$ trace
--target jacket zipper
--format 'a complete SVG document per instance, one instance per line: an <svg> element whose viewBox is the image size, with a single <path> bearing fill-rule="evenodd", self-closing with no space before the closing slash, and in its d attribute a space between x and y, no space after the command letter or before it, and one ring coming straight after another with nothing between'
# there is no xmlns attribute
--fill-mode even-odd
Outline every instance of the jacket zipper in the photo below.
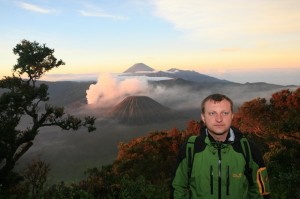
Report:
<svg viewBox="0 0 300 199"><path fill-rule="evenodd" d="M211 195L213 195L213 167L211 164L210 169L210 185L211 191Z"/></svg>
<svg viewBox="0 0 300 199"><path fill-rule="evenodd" d="M229 195L229 190L230 180L229 175L230 177L229 172L229 166L227 166L226 171L226 195Z"/></svg>
<svg viewBox="0 0 300 199"><path fill-rule="evenodd" d="M221 199L221 145L218 145L218 199Z"/></svg>
<svg viewBox="0 0 300 199"><path fill-rule="evenodd" d="M220 145L218 145L218 199L221 199L222 191L221 186L222 188L221 167L221 152L222 152L221 150L222 146ZM226 169L226 195L230 195L229 194L230 178L229 167L227 164Z"/></svg>

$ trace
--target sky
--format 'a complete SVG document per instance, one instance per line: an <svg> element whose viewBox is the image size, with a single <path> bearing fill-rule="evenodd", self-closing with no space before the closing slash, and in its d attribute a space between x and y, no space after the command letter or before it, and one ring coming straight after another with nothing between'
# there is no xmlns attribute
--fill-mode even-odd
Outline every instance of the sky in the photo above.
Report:
<svg viewBox="0 0 300 199"><path fill-rule="evenodd" d="M173 68L184 70L191 70L218 78L241 83L252 82L264 82L285 85L300 85L300 0L228 0L224 1L216 0L25 0L0 0L0 78L12 75L12 68L17 62L17 56L13 54L13 48L24 39L37 42L55 50L55 57L64 61L66 65L54 69L47 74L46 78L57 77L61 80L73 78L87 79L94 78L103 73L121 73L136 63L143 63L157 70L166 70Z"/></svg>

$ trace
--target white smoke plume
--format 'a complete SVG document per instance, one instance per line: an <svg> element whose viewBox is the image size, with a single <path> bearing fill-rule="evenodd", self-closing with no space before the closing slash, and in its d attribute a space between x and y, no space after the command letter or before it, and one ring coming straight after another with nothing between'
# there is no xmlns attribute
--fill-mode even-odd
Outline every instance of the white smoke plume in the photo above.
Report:
<svg viewBox="0 0 300 199"><path fill-rule="evenodd" d="M148 85L147 80L141 78L135 77L123 79L119 76L108 73L106 73L99 76L96 84L92 84L86 92L87 103L91 105L95 105L95 106L103 108L107 108L113 106L123 100L125 97L133 95L143 95L148 89Z"/></svg>
<svg viewBox="0 0 300 199"><path fill-rule="evenodd" d="M86 92L87 103L93 107L108 109L116 105L128 96L139 95L144 95L152 98L158 102L170 108L175 109L183 109L190 108L199 107L199 101L203 98L203 94L196 92L196 93L185 87L180 87L167 88L164 86L158 86L154 87L148 84L148 81L154 81L166 79L171 79L169 78L160 78L141 76L121 76L115 75L108 73L100 74L96 84L91 84L89 88Z"/></svg>
<svg viewBox="0 0 300 199"><path fill-rule="evenodd" d="M121 76L114 74L106 73L100 75L96 84L91 84L89 88L86 92L86 98L89 106L85 108L93 109L95 107L105 110L108 110L119 103L128 96L143 95L150 97L161 104L170 108L179 110L194 109L200 109L201 100L208 95L214 92L220 92L225 94L233 99L235 105L238 106L244 102L257 97L264 97L269 96L279 89L269 90L262 90L252 91L249 93L245 94L245 88L232 87L216 88L206 88L195 90L191 87L187 86L180 86L168 87L160 85L155 87L149 84L148 81L155 81L160 80L152 77L140 76ZM99 109L97 109L98 113Z"/></svg>

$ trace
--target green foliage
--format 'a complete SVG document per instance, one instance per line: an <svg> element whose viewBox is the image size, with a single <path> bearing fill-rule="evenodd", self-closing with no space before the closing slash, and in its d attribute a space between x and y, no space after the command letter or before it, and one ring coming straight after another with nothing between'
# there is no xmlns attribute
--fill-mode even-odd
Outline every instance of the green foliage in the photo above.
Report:
<svg viewBox="0 0 300 199"><path fill-rule="evenodd" d="M41 45L35 41L31 42L27 40L22 40L20 44L17 44L15 48L13 50L14 54L20 56L17 60L17 64L14 66L13 70L18 72L20 75L25 74L23 73L27 74L30 79L39 79L46 72L54 68L54 67L58 67L65 64L62 60L57 61L53 54L54 53L54 49L47 48L45 44Z"/></svg>
<svg viewBox="0 0 300 199"><path fill-rule="evenodd" d="M31 188L31 195L33 198L37 198L43 190L44 185L47 180L47 176L50 170L50 165L45 163L44 161L37 160L33 160L31 165L30 165L25 169L24 173L25 183L26 181Z"/></svg>
<svg viewBox="0 0 300 199"><path fill-rule="evenodd" d="M118 186L116 185L119 181L119 176L118 176L113 172L111 164L110 166L103 166L101 170L100 171L96 168L89 169L84 173L88 175L86 180L82 180L82 181L78 183L77 187L80 189L85 190L90 193L97 198L107 198L107 196L115 190Z"/></svg>
<svg viewBox="0 0 300 199"><path fill-rule="evenodd" d="M287 90L283 90L279 92L273 94L271 99L270 100L270 105L272 110L272 114L271 117L273 122L271 125L275 131L276 129L278 133L279 132L283 132L291 134L295 132L299 132L300 130L300 116L299 118L300 110L300 88L299 88L294 91Z"/></svg>
<svg viewBox="0 0 300 199"><path fill-rule="evenodd" d="M293 91L288 90L284 90L274 93L268 103L266 99L255 99L245 103L240 107L235 115L233 123L243 131L248 133L249 137L254 139L263 153L267 165L270 181L270 185L272 193L272 198L300 198L300 193L298 188L300 184L300 165L299 157L300 141L299 135L300 133L300 87Z"/></svg>
<svg viewBox="0 0 300 199"><path fill-rule="evenodd" d="M117 159L113 165L116 172L120 174L124 174L125 173L134 178L142 175L149 181L153 183L160 182L164 179L170 179L172 174L172 169L177 158L177 153L180 146L185 139L195 131L184 132L186 131L181 132L177 129L173 129L165 132L157 132L151 133L147 136L142 137L135 139L130 142L126 144L122 143L119 144L119 151ZM146 165L152 165L150 166L144 166Z"/></svg>
<svg viewBox="0 0 300 199"><path fill-rule="evenodd" d="M285 90L280 91L273 94L269 101L263 98L257 98L245 103L240 107L235 115L233 123L236 127L237 126L244 132L254 133L260 136L266 137L271 134L273 136L277 136L280 134L285 134L291 136L296 133L300 132L300 88L297 88L295 91Z"/></svg>
<svg viewBox="0 0 300 199"><path fill-rule="evenodd" d="M87 192L92 194L94 198L103 199L133 199L137 198L152 199L161 199L168 198L169 192L169 182L166 181L166 178L158 184L154 184L148 181L147 181L145 177L141 175L136 177L131 176L127 174L118 174L113 171L111 165L109 166L103 167L100 171L96 168L90 169L85 173L88 174L87 179L80 182L77 186L72 186L78 189L83 190Z"/></svg>
<svg viewBox="0 0 300 199"><path fill-rule="evenodd" d="M235 114L233 122L234 126L238 126L243 132L249 132L259 134L266 131L266 125L264 124L270 123L270 117L268 117L269 113L270 113L270 109L265 98L257 98L250 101L244 103L242 106L238 108L238 112Z"/></svg>
<svg viewBox="0 0 300 199"><path fill-rule="evenodd" d="M300 156L299 158L300 145L297 141L285 140L281 140L275 145L272 148L269 152L265 153L265 157L267 164L270 179L272 194L272 198L300 198L300 192L299 188L300 184Z"/></svg>
<svg viewBox="0 0 300 199"><path fill-rule="evenodd" d="M76 189L85 191L91 194L96 198L100 199L109 198L119 199L129 198L162 199L169 197L169 187L173 169L174 161L176 163L177 153L181 144L192 134L197 134L200 127L198 122L192 121L191 120L186 131L180 131L177 129L172 129L168 131L156 132L150 133L146 136L135 139L128 143L120 143L119 148L118 158L112 165L104 166L99 170L96 168L88 169L85 173L88 179L80 181L77 185L73 185Z"/></svg>
<svg viewBox="0 0 300 199"><path fill-rule="evenodd" d="M78 189L76 186L70 185L72 186L68 186L63 182L59 183L61 184L56 185L52 185L48 190L44 192L42 198L45 199L94 199L94 196L90 193L82 189Z"/></svg>
<svg viewBox="0 0 300 199"><path fill-rule="evenodd" d="M168 198L168 187L164 186L156 186L146 181L144 176L139 176L133 180L129 175L125 175L121 177L118 185L118 189L114 190L108 197L108 198L115 199L133 199L137 198L146 199L163 199Z"/></svg>
<svg viewBox="0 0 300 199"><path fill-rule="evenodd" d="M86 117L84 123L80 119L70 115L65 116L64 107L56 107L46 103L49 101L48 86L45 84L36 85L36 81L45 73L54 68L65 64L62 60L57 61L53 54L54 50L47 47L45 44L41 45L38 43L24 40L13 49L14 53L19 56L17 63L13 69L14 74L10 77L5 77L0 80L0 87L5 92L0 95L0 160L1 164L0 171L0 184L2 184L3 188L7 187L11 184L16 184L19 178L13 178L12 170L17 162L32 145L35 138L38 133L40 128L47 126L57 126L65 130L77 130L81 127L87 127L89 131L95 130L94 124L95 118L91 117ZM27 127L20 128L19 124L24 118L32 120L26 123Z"/></svg>

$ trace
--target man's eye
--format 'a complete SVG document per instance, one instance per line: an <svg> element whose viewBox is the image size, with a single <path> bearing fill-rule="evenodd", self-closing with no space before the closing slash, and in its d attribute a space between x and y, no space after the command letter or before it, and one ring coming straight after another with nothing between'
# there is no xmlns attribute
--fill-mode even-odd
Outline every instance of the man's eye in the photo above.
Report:
<svg viewBox="0 0 300 199"><path fill-rule="evenodd" d="M216 115L216 112L209 112L208 114L209 116L213 116Z"/></svg>
<svg viewBox="0 0 300 199"><path fill-rule="evenodd" d="M229 112L222 112L222 115L227 116L225 115L229 115Z"/></svg>

